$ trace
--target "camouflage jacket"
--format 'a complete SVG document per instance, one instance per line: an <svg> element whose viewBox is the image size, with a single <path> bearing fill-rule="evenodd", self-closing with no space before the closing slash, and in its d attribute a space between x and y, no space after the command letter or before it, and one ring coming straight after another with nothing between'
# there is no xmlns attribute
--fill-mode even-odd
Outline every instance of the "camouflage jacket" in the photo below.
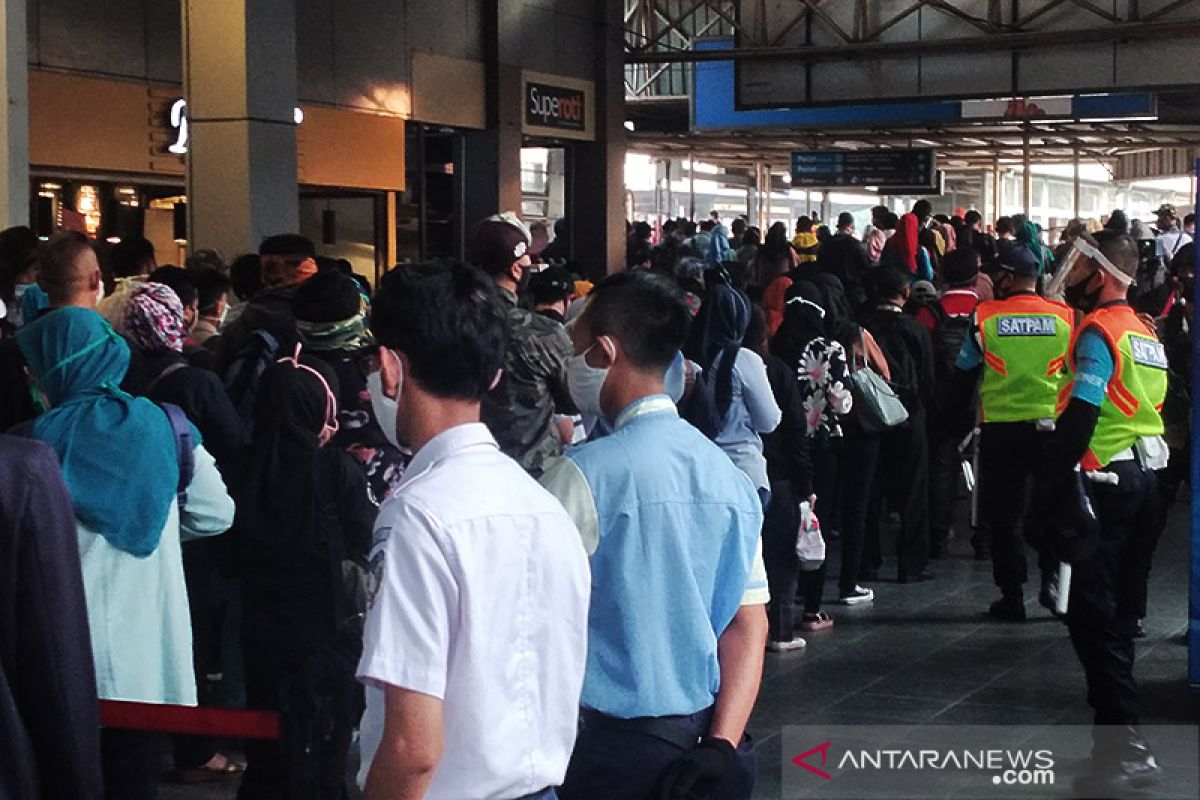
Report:
<svg viewBox="0 0 1200 800"><path fill-rule="evenodd" d="M572 346L564 325L518 306L516 295L502 288L501 295L507 307L509 337L503 374L498 384L482 402L482 418L499 444L502 451L516 460L533 475L540 475L544 459L562 453L563 443L553 418L557 406L565 413L574 412L566 385L566 364L572 353Z"/></svg>

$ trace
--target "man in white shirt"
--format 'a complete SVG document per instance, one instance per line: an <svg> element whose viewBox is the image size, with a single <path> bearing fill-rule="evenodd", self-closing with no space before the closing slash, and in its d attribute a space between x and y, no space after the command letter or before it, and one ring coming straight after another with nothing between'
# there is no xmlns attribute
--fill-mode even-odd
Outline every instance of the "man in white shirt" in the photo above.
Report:
<svg viewBox="0 0 1200 800"><path fill-rule="evenodd" d="M384 277L372 311L372 327L380 346L381 371L368 384L384 433L416 453L395 495L382 506L376 528L376 558L383 571L367 618L359 676L368 687L368 703L361 727L366 796L370 800L553 798L574 746L585 659L590 574L581 536L560 504L500 450L480 418L480 400L496 382L504 360L506 320L494 283L475 269L460 265L425 264L396 269Z"/></svg>
<svg viewBox="0 0 1200 800"><path fill-rule="evenodd" d="M1175 206L1168 204L1164 204L1157 210L1157 226L1159 234L1156 244L1156 254L1165 266L1170 267L1171 261L1177 252L1186 244L1192 241L1192 237L1180 229L1178 216Z"/></svg>

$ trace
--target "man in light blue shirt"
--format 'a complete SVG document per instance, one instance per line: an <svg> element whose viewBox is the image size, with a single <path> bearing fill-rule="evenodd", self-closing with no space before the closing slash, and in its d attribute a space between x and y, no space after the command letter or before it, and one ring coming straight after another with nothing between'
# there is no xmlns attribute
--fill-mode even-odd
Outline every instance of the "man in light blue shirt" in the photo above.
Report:
<svg viewBox="0 0 1200 800"><path fill-rule="evenodd" d="M542 481L575 518L591 560L593 585L588 627L588 655L582 698L582 729L560 796L565 800L682 796L694 791L713 798L750 798L754 763L743 733L759 689L767 628L763 606L769 599L760 551L761 505L753 484L720 449L679 416L663 385L664 373L684 341L689 317L681 292L667 280L645 273L620 273L599 284L571 331L576 355L568 364L568 387L580 411L612 421L612 433L550 462Z"/></svg>

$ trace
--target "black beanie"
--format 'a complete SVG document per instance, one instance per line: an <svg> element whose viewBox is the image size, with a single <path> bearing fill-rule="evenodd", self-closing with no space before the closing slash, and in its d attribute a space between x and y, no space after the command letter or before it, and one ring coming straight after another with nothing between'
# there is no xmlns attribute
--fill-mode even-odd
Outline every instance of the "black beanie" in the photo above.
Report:
<svg viewBox="0 0 1200 800"><path fill-rule="evenodd" d="M317 323L341 321L355 316L362 310L362 301L357 281L337 270L319 271L312 277L300 284L293 299L293 313L297 320Z"/></svg>

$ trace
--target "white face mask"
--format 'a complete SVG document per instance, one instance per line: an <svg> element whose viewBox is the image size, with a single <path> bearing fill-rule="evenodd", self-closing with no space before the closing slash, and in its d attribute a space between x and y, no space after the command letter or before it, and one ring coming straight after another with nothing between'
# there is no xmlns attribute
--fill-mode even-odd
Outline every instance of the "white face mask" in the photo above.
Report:
<svg viewBox="0 0 1200 800"><path fill-rule="evenodd" d="M600 400L602 391L609 369L593 367L586 362L586 356L593 349L600 345L605 337L601 337L583 353L570 359L566 367L566 377L569 392L573 401L581 414L599 417L604 416Z"/></svg>
<svg viewBox="0 0 1200 800"><path fill-rule="evenodd" d="M396 432L398 419L398 402L403 386L403 369L402 364L392 351L382 347L380 351L395 360L398 374L396 398L389 397L384 393L381 370L372 372L367 376L367 386L374 415L386 439L396 448L406 451L401 445Z"/></svg>

